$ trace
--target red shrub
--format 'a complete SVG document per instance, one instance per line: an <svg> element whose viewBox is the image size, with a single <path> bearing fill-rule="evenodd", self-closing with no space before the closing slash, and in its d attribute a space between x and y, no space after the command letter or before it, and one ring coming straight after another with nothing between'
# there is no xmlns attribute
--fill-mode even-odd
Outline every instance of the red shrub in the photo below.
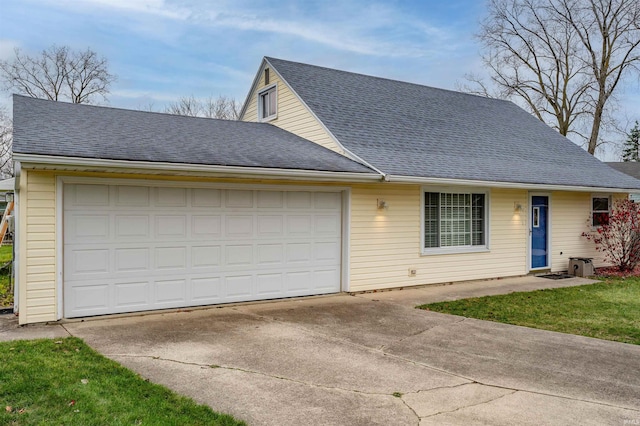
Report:
<svg viewBox="0 0 640 426"><path fill-rule="evenodd" d="M614 204L607 224L603 224L590 232L583 232L582 234L586 239L595 243L597 250L603 252L606 260L613 264L621 272L628 272L633 271L640 262L640 204L635 204L629 200L618 200Z"/></svg>

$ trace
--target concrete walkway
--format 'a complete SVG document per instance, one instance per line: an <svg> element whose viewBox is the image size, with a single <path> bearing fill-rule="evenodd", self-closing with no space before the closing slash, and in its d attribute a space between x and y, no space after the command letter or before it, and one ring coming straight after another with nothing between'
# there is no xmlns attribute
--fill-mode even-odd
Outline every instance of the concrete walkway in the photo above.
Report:
<svg viewBox="0 0 640 426"><path fill-rule="evenodd" d="M212 309L65 323L52 328L83 338L91 346L155 382L160 383L220 411L230 413L254 425L324 425L533 424L635 424L640 421L640 347L570 335L463 318L413 309L414 305L440 300L585 283L577 279L555 281L529 277L515 280L501 280L356 295L343 295L231 306ZM19 335L6 328L0 338Z"/></svg>

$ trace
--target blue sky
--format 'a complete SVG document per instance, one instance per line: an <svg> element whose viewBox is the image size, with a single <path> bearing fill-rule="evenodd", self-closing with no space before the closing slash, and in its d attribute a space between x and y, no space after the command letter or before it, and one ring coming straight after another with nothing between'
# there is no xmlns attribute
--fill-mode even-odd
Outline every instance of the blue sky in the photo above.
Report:
<svg viewBox="0 0 640 426"><path fill-rule="evenodd" d="M108 58L112 72L119 78L112 87L109 104L116 107L161 109L181 96L203 97L227 95L243 101L262 57L270 56L451 89L469 72L482 73L478 46L473 36L484 13L485 2L481 0L420 0L406 1L344 0L338 1L178 0L0 0L0 59L10 58L16 46L33 54L55 43L81 49L89 47ZM629 86L621 98L623 109L631 119L640 118L640 89L637 83ZM9 105L8 96L3 93L0 105Z"/></svg>

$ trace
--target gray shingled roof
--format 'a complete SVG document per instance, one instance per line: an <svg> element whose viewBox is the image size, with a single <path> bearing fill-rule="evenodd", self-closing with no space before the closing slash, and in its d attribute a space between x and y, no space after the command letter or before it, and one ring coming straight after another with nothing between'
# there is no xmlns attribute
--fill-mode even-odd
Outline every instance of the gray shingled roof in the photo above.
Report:
<svg viewBox="0 0 640 426"><path fill-rule="evenodd" d="M217 165L340 172L368 173L375 174L372 170L332 151L269 124L198 118L50 101L14 95L13 99L14 115L14 132L13 151L17 153L104 159L208 165Z"/></svg>
<svg viewBox="0 0 640 426"><path fill-rule="evenodd" d="M633 177L640 180L640 162L608 162L604 164L606 164L620 172L624 173Z"/></svg>
<svg viewBox="0 0 640 426"><path fill-rule="evenodd" d="M312 110L343 146L385 173L404 176L453 179L464 179L497 182L618 188L640 188L640 181L614 171L573 143L511 102L487 98L408 83L271 58L265 59L276 70Z"/></svg>

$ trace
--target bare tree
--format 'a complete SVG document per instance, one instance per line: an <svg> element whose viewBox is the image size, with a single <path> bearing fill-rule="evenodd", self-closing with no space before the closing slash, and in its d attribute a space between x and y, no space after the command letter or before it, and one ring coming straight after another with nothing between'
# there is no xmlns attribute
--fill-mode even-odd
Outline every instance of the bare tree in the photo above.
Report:
<svg viewBox="0 0 640 426"><path fill-rule="evenodd" d="M4 108L0 108L0 177L3 179L12 176L13 172L12 155L11 157L12 149L12 121Z"/></svg>
<svg viewBox="0 0 640 426"><path fill-rule="evenodd" d="M232 98L221 95L216 98L212 96L204 100L199 100L192 95L187 97L181 97L178 101L171 104L164 111L171 114L197 117L212 118L230 120L237 120L239 117L241 106L239 102Z"/></svg>
<svg viewBox="0 0 640 426"><path fill-rule="evenodd" d="M65 100L75 103L94 103L97 97L105 100L111 84L117 78L108 71L108 61L90 49L83 51L74 51L66 46L57 46L53 45L36 56L25 55L20 49L15 49L13 59L5 61L0 61L0 80L3 84L5 89L36 98L40 98L58 101Z"/></svg>
<svg viewBox="0 0 640 426"><path fill-rule="evenodd" d="M482 24L478 36L486 49L482 60L488 68L494 92L483 81L473 76L466 77L473 85L462 88L475 93L519 100L538 118L555 128L563 135L578 134L588 140L588 151L593 155L599 143L600 130L608 108L624 78L640 69L640 2L636 0L489 0L489 16ZM581 132L586 123L587 132Z"/></svg>

